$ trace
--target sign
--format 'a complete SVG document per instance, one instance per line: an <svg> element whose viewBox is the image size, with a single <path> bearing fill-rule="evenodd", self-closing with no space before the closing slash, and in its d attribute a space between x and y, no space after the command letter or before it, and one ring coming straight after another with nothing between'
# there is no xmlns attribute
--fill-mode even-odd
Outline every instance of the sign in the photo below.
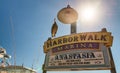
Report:
<svg viewBox="0 0 120 73"><path fill-rule="evenodd" d="M54 48L57 47L64 45L78 43L80 43L90 42L93 43L91 42L96 43L102 43L106 45L108 47L110 47L112 44L113 37L112 37L110 32L87 32L85 33L81 33L69 35L65 36L52 39L48 40L44 43L44 51L46 54L49 50Z"/></svg>
<svg viewBox="0 0 120 73"><path fill-rule="evenodd" d="M65 51L66 53L66 51L79 50L87 50L85 49L90 50L100 50L100 48L99 43L92 43L86 42L88 43L76 43L64 45L52 48L51 51L52 49L52 53L57 53Z"/></svg>
<svg viewBox="0 0 120 73"><path fill-rule="evenodd" d="M82 65L80 66L85 65L101 65L105 64L104 61L103 52L77 52L73 53L68 53L53 55L49 56L49 61L48 66L69 66Z"/></svg>
<svg viewBox="0 0 120 73"><path fill-rule="evenodd" d="M73 49L70 51L61 51L53 52L53 49L49 50L48 54L47 52L46 54L45 69L46 70L51 70L49 71L55 70L53 71L58 70L90 70L105 69L109 69L111 68L109 59L110 59L109 57L108 48L102 44L97 44L99 45L99 49L92 49L94 50L88 49L83 49L85 48L81 49L83 48L79 49ZM94 44L96 44L95 42ZM97 46L96 48L98 48Z"/></svg>
<svg viewBox="0 0 120 73"><path fill-rule="evenodd" d="M58 70L98 70L103 69L101 70L109 69L111 68L110 59L108 48L111 46L112 46L113 37L110 32L85 32L87 33L83 33L73 34L56 38L52 38L47 40L44 44L44 51L46 54L45 65L44 69L47 70L53 71Z"/></svg>

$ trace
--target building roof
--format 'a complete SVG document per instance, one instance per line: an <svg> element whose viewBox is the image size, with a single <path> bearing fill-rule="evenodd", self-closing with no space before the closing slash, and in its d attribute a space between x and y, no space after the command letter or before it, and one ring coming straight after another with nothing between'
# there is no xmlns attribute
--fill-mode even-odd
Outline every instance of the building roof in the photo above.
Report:
<svg viewBox="0 0 120 73"><path fill-rule="evenodd" d="M28 70L34 72L36 72L34 69L25 67L23 66L19 66L9 65L11 66L1 67L0 65L0 70L19 70L17 69Z"/></svg>

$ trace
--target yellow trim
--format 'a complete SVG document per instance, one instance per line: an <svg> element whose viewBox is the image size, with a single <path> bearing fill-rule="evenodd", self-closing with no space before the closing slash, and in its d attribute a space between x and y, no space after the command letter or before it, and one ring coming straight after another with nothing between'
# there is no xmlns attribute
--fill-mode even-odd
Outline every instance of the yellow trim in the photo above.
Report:
<svg viewBox="0 0 120 73"><path fill-rule="evenodd" d="M56 38L48 40L45 42L43 48L44 46L44 51L45 53L51 49L55 47L69 44L78 43L93 42L106 44L104 45L108 47L112 46L113 36L112 37L110 32L87 32L85 33L81 33L69 35ZM58 42L61 41L60 43Z"/></svg>

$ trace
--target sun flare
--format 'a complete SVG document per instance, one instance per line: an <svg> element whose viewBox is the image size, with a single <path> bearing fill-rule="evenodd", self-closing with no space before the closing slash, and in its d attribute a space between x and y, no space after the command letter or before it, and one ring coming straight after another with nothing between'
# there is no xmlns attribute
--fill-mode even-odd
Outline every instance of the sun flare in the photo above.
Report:
<svg viewBox="0 0 120 73"><path fill-rule="evenodd" d="M98 17L98 9L97 11L96 7L92 6L86 6L88 7L83 6L85 7L81 8L79 13L81 14L79 16L81 21L90 22L91 22L95 21Z"/></svg>
<svg viewBox="0 0 120 73"><path fill-rule="evenodd" d="M82 14L81 14L83 18L83 19L87 20L91 20L95 18L95 16L96 12L94 8L92 8L88 7L88 8L83 9Z"/></svg>

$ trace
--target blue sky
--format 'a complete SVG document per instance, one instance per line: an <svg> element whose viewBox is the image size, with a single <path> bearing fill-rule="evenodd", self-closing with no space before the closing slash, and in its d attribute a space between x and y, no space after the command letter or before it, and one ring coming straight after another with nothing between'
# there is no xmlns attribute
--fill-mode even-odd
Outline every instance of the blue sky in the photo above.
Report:
<svg viewBox="0 0 120 73"><path fill-rule="evenodd" d="M16 63L17 65L21 65L24 64L24 66L31 67L33 63L33 68L35 68L40 73L42 73L42 65L44 62L44 58L45 54L43 52L43 48L44 42L49 38L47 37L51 37L51 28L55 18L57 17L57 12L61 9L67 6L68 3L75 9L78 11L78 15L80 10L79 10L81 5L87 2L93 3L97 1L93 0L0 0L0 45L4 48L6 49L7 53L11 55L12 57L10 60L11 64L14 64L14 50L16 54ZM99 8L101 13L100 17L101 18L97 17L99 19L95 22L89 23L85 23L81 21L78 18L77 27L77 33L84 32L95 32L99 31L103 28L105 27L110 32L112 32L112 34L114 37L114 39L112 47L111 47L117 71L117 73L120 73L120 60L119 55L120 55L119 51L120 51L119 47L120 41L119 42L120 34L119 28L120 26L120 1L118 0L97 0L99 3L98 10ZM70 25L64 25L56 19L56 21L58 25L58 31L56 37L57 37L70 34ZM108 71L90 71L93 73L111 73ZM91 73L88 71L78 71L75 73ZM47 72L50 73L68 73L66 72ZM71 72L67 71L70 73L74 73L75 72Z"/></svg>

